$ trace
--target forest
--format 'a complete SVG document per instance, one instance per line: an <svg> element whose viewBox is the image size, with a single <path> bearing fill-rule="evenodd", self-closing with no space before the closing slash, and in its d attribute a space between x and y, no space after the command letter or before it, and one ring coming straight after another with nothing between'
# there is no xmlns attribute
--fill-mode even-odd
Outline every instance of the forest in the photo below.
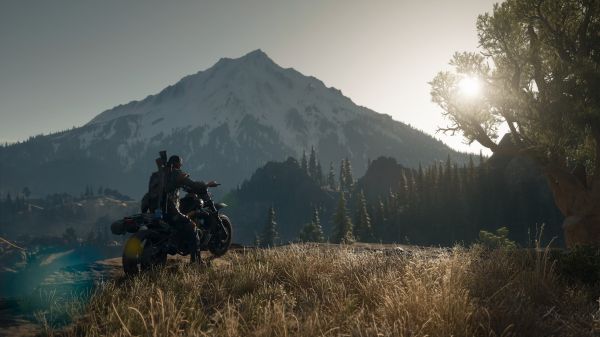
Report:
<svg viewBox="0 0 600 337"><path fill-rule="evenodd" d="M299 160L291 158L282 163L270 163L258 170L256 174L228 197L240 210L231 210L238 214L245 213L254 224L255 242L267 243L296 241L333 242L372 242L451 246L455 244L471 244L479 239L480 231L493 232L503 227L507 228L510 238L524 246L528 246L544 226L544 237L558 245L563 243L561 225L563 217L554 204L547 182L538 167L527 158L500 156L471 156L467 164L457 165L449 156L446 161L416 168L406 168L392 158L380 157L370 162L366 174L358 179L353 178L350 160L342 160L337 171L331 163L327 174L323 174L316 151L312 148L308 159L304 156ZM249 207L265 209L262 213L248 211ZM256 229L257 222L264 226Z"/></svg>

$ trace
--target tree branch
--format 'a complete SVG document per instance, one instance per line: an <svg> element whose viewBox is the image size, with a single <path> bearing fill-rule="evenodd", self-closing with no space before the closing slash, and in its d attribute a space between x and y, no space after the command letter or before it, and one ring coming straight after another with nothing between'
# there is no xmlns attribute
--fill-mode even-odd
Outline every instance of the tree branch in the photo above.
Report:
<svg viewBox="0 0 600 337"><path fill-rule="evenodd" d="M565 44L563 37L564 34L553 26L546 17L542 14L541 9L541 1L536 4L537 19L553 34L555 39L557 43L556 49L558 54L563 61L567 62L571 62L571 56L565 48L564 44Z"/></svg>
<svg viewBox="0 0 600 337"><path fill-rule="evenodd" d="M489 137L485 131L481 126L481 125L478 124L473 126L475 139L477 141L483 146L489 149L493 152L497 151L498 147L498 145Z"/></svg>
<svg viewBox="0 0 600 337"><path fill-rule="evenodd" d="M577 35L579 44L578 55L582 57L589 55L590 50L590 46L587 33L591 18L592 12L593 11L590 5L590 2L585 2L584 6L585 8L585 15L578 29Z"/></svg>
<svg viewBox="0 0 600 337"><path fill-rule="evenodd" d="M539 40L537 35L532 24L528 24L528 33L530 41L529 47L530 53L530 62L532 63L534 70L534 79L537 86L538 90L542 97L546 96L545 95L546 89L546 83L543 77L541 62L539 54L540 53L539 46Z"/></svg>

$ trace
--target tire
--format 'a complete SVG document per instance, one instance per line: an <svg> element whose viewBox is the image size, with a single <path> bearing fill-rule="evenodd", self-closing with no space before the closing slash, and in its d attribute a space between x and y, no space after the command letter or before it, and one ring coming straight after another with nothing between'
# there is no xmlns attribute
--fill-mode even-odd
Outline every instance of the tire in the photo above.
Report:
<svg viewBox="0 0 600 337"><path fill-rule="evenodd" d="M232 225L230 220L225 214L220 214L219 217L223 223L224 227L228 231L226 239L224 241L220 241L216 234L210 241L208 245L208 249L215 257L219 257L223 255L228 251L231 244L232 238Z"/></svg>
<svg viewBox="0 0 600 337"><path fill-rule="evenodd" d="M123 270L126 275L137 275L140 271L141 259L146 241L145 236L142 232L138 232L131 236L126 242L124 246L123 252L122 259Z"/></svg>
<svg viewBox="0 0 600 337"><path fill-rule="evenodd" d="M142 253L142 257L140 263L141 270L144 271L148 270L165 265L167 260L167 256L166 252L162 251L157 247L151 244L146 244Z"/></svg>
<svg viewBox="0 0 600 337"><path fill-rule="evenodd" d="M148 270L154 267L166 264L167 256L166 252L159 251L156 247L152 246L146 232L138 232L130 237L125 244L122 259L123 270L126 275L135 275L142 271Z"/></svg>

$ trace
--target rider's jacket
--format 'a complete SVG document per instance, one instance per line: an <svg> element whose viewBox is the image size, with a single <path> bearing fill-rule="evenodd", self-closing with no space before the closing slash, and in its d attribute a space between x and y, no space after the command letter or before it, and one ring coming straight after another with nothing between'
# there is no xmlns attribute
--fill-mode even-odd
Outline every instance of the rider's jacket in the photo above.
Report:
<svg viewBox="0 0 600 337"><path fill-rule="evenodd" d="M206 191L207 187L206 183L202 181L194 181L190 179L188 174L179 169L170 169L165 174L165 181L163 197L164 202L161 203L162 211L166 214L180 214L179 209L179 189L183 189L189 191L193 191L197 193L204 192Z"/></svg>

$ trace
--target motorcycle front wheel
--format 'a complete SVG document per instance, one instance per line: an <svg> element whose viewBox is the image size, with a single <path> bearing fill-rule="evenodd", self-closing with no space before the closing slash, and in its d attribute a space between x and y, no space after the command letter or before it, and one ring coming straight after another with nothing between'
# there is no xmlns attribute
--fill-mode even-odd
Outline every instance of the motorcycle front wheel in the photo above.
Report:
<svg viewBox="0 0 600 337"><path fill-rule="evenodd" d="M225 254L228 250L231 244L232 238L232 225L230 220L227 216L223 214L219 214L219 218L222 220L223 226L227 233L222 233L222 229L218 229L217 232L211 238L208 245L208 249L215 257L219 257Z"/></svg>

